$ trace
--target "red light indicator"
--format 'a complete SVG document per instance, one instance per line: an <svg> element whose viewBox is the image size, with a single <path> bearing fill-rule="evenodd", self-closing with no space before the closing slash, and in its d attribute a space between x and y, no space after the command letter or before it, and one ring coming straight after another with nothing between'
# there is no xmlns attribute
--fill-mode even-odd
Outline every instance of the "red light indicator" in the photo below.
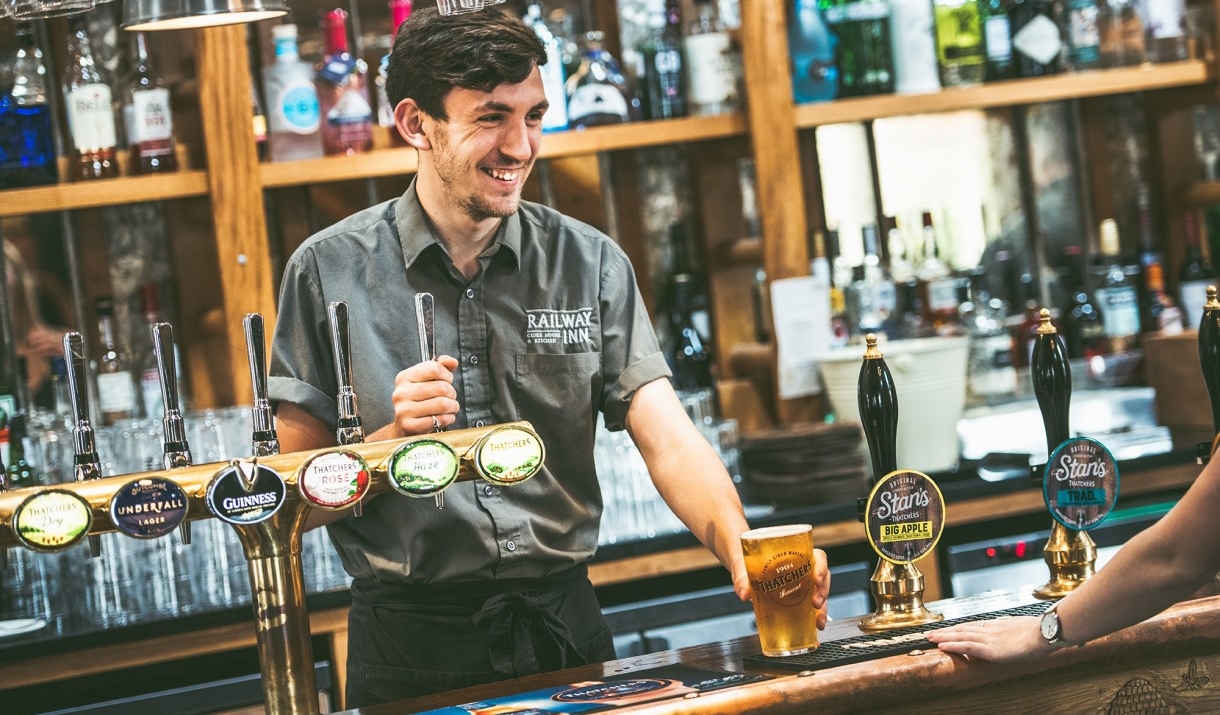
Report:
<svg viewBox="0 0 1220 715"><path fill-rule="evenodd" d="M1026 542L1018 542L1015 546L1015 553L1018 558L1024 558L1026 551Z"/></svg>
<svg viewBox="0 0 1220 715"><path fill-rule="evenodd" d="M992 558L996 557L997 553L996 549L993 547L988 547L985 552L988 558Z"/></svg>

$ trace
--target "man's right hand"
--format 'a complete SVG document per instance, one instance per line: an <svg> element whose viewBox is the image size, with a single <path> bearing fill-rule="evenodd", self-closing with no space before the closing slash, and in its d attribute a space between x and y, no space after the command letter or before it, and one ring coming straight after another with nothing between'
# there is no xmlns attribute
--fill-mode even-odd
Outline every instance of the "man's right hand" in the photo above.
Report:
<svg viewBox="0 0 1220 715"><path fill-rule="evenodd" d="M395 425L404 436L431 433L436 425L444 429L454 424L460 408L453 383L454 373L458 366L458 360L451 356L443 355L432 361L421 362L398 373L395 378L394 390L392 395Z"/></svg>

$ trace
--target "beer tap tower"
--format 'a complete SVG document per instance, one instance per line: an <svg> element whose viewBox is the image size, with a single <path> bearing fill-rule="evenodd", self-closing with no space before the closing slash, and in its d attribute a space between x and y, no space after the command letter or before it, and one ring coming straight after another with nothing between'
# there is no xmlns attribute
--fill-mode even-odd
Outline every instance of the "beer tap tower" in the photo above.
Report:
<svg viewBox="0 0 1220 715"><path fill-rule="evenodd" d="M897 447L898 400L892 376L877 345L877 337L871 333L866 336L866 347L858 383L859 410L870 453L874 478L874 488L868 500L861 499L858 504L859 519L866 524L870 541L881 558L870 580L870 588L877 610L859 623L862 631L876 632L936 622L943 619L943 615L927 609L923 601L924 577L914 562L934 547L944 523L944 505L939 491L926 475L897 468ZM879 490L896 477L900 480L908 480L917 488L932 493L932 507L925 510L935 518L928 520L931 537L922 540L922 550L916 555L907 542L906 551L888 555L878 542L886 538L874 540L873 527L869 522Z"/></svg>
<svg viewBox="0 0 1220 715"><path fill-rule="evenodd" d="M1202 465L1208 462L1220 443L1220 302L1217 298L1217 290L1215 286L1207 286L1207 300L1198 330L1198 346L1200 365L1207 389L1213 418L1214 437L1210 443L1199 443L1196 453L1197 463Z"/></svg>
<svg viewBox="0 0 1220 715"><path fill-rule="evenodd" d="M0 492L0 549L20 544L41 551L60 551L88 536L94 555L100 555L99 535L117 530L108 509L115 495L141 480L172 482L186 495L185 526L189 521L216 517L232 523L242 545L251 579L257 644L267 712L271 715L319 715L319 707L301 559L302 536L308 514L314 505L301 487L312 461L329 455L334 449L280 455L266 395L265 351L261 316L252 313L246 320L247 348L255 394L253 458L222 464L192 465L176 411L178 399L167 399L165 470L104 478L100 474L85 402L83 351L79 333L64 343L70 363L76 421L77 482ZM518 422L368 443L351 443L340 448L346 454L356 453L371 468L358 476L371 494L391 491L387 465L392 454L420 439L445 442L460 458L456 481L498 478L503 487L530 478L541 469L544 451L530 424ZM238 498L224 500L256 507L239 515L225 512L213 493L224 479L226 489L238 485ZM277 484L280 504L262 511L257 506L264 476ZM511 450L498 443L492 433L511 434ZM156 335L162 345L172 344L167 325ZM522 437L537 441L528 455L521 452ZM159 349L159 363L163 371L174 362ZM169 394L175 383L162 372L162 386ZM513 482L497 472L507 465L512 470ZM41 529L56 524L65 530L61 535Z"/></svg>
<svg viewBox="0 0 1220 715"><path fill-rule="evenodd" d="M1071 390L1071 375L1064 342L1051 322L1049 311L1043 308L1040 313L1040 323L1031 359L1031 376L1035 394L1043 420L1047 444L1048 463L1059 447L1070 438L1069 421ZM1050 569L1051 579L1032 593L1036 598L1047 600L1062 598L1094 574L1097 554L1096 546L1086 530L1068 528L1056 519L1044 551L1044 559ZM1042 483L1044 476L1039 472L1034 475L1035 482Z"/></svg>

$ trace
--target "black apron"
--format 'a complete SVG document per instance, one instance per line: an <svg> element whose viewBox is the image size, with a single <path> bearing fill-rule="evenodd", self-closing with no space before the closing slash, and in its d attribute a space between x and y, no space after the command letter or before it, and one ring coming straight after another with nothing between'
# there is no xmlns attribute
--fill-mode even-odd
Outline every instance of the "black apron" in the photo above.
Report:
<svg viewBox="0 0 1220 715"><path fill-rule="evenodd" d="M548 578L429 584L392 584L356 578L351 587L353 601L349 616L346 708L355 708L613 659L613 643L585 568L583 564Z"/></svg>

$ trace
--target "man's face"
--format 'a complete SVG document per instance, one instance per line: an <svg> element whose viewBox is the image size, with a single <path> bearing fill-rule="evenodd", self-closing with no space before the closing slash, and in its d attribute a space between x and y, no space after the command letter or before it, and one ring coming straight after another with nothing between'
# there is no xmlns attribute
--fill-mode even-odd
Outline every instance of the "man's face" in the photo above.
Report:
<svg viewBox="0 0 1220 715"><path fill-rule="evenodd" d="M539 71L536 67L523 82L516 84L501 84L490 92L458 88L451 90L444 102L448 120L433 119L430 135L433 166L449 203L475 221L509 216L518 209L522 189L537 156L541 137L541 121L548 105Z"/></svg>

